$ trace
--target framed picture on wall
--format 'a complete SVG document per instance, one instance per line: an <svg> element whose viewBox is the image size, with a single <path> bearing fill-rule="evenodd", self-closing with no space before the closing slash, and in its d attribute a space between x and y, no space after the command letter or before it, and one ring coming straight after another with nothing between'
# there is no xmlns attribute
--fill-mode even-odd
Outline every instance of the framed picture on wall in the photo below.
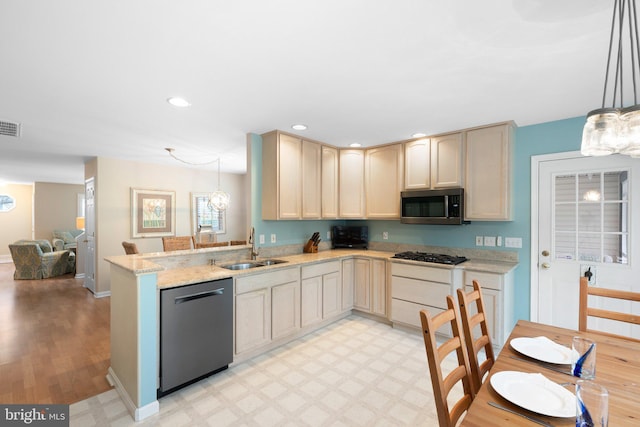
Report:
<svg viewBox="0 0 640 427"><path fill-rule="evenodd" d="M132 226L132 238L150 237L175 236L175 191L151 190L147 190L131 188Z"/></svg>

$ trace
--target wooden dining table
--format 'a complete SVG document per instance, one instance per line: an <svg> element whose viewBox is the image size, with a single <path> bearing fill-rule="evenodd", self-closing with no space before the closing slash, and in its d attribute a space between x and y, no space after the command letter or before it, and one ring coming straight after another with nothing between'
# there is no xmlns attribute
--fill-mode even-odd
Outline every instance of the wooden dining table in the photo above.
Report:
<svg viewBox="0 0 640 427"><path fill-rule="evenodd" d="M582 336L590 338L596 342L596 375L595 382L605 387L609 393L609 426L640 426L640 343L595 333L589 333L520 320L514 328L509 338L497 358L494 365L463 419L461 426L535 426L536 424L518 415L490 406L488 402L494 402L520 413L546 422L554 426L575 426L575 417L561 418L547 416L531 412L512 403L498 394L490 384L490 377L499 371L517 371L531 373L541 373L550 380L559 384L572 383L565 386L575 394L575 383L578 378L570 375L570 365L560 365L544 363L519 353L508 344L512 339L520 337L535 337L544 336L570 349L573 336ZM567 372L563 373L551 369L557 369Z"/></svg>

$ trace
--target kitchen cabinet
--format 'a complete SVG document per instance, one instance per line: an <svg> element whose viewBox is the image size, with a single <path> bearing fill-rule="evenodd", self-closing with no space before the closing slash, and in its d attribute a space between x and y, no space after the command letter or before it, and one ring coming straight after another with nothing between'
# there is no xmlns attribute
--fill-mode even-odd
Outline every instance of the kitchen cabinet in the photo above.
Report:
<svg viewBox="0 0 640 427"><path fill-rule="evenodd" d="M338 149L330 146L323 145L321 149L322 156L321 169L321 214L322 218L337 218L339 214L338 205L339 160Z"/></svg>
<svg viewBox="0 0 640 427"><path fill-rule="evenodd" d="M386 316L386 261L377 259L354 258L354 301L353 308L365 312L375 314L381 316Z"/></svg>
<svg viewBox="0 0 640 427"><path fill-rule="evenodd" d="M463 134L460 132L450 134L432 137L430 154L431 158L431 188L461 187L463 183Z"/></svg>
<svg viewBox="0 0 640 427"><path fill-rule="evenodd" d="M339 218L365 218L365 196L364 173L364 150L350 149L339 149Z"/></svg>
<svg viewBox="0 0 640 427"><path fill-rule="evenodd" d="M513 136L514 128L513 123L506 123L493 126L466 131L465 160L465 219L471 220L496 221L505 221L512 220L512 176Z"/></svg>
<svg viewBox="0 0 640 427"><path fill-rule="evenodd" d="M393 144L365 150L365 183L366 217L372 219L387 219L400 218L400 193L403 188L404 172L403 149L403 144Z"/></svg>
<svg viewBox="0 0 640 427"><path fill-rule="evenodd" d="M340 266L340 261L332 261L302 267L301 272L301 326L304 327L318 322L336 315L342 312L342 286Z"/></svg>
<svg viewBox="0 0 640 427"><path fill-rule="evenodd" d="M404 187L406 190L417 189L429 189L431 186L431 166L430 162L431 156L431 144L429 138L422 138L404 143Z"/></svg>
<svg viewBox="0 0 640 427"><path fill-rule="evenodd" d="M296 136L277 131L273 131L262 135L262 218L266 220L317 219L321 218L321 144L313 141L304 140Z"/></svg>
<svg viewBox="0 0 640 427"><path fill-rule="evenodd" d="M446 300L447 295L455 296L455 289L456 275L460 274L460 270L455 270L447 268L441 268L399 263L391 263L391 321L402 325L420 328L421 324L419 312L424 309L434 316L447 309ZM446 336L451 336L450 327L446 327L441 330Z"/></svg>
<svg viewBox="0 0 640 427"><path fill-rule="evenodd" d="M354 260L352 259L342 260L342 310L344 311L351 310L354 305Z"/></svg>
<svg viewBox="0 0 640 427"><path fill-rule="evenodd" d="M292 334L299 329L300 321L300 268L290 268L240 277L235 280L235 355L240 354L254 350L267 345L273 340Z"/></svg>
<svg viewBox="0 0 640 427"><path fill-rule="evenodd" d="M513 301L513 290L514 286L513 275L513 270L505 274L491 273L481 271L465 270L464 275L464 280L465 292L470 292L473 290L472 283L474 279L480 284L487 317L487 324L493 345L497 349L501 348L504 344L512 329L515 324ZM472 305L471 315L476 314L475 305Z"/></svg>

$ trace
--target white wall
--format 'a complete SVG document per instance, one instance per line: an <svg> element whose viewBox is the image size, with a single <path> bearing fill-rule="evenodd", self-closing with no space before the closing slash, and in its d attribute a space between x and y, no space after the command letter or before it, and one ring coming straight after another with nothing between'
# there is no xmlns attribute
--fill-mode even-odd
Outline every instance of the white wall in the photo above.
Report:
<svg viewBox="0 0 640 427"><path fill-rule="evenodd" d="M162 190L175 191L176 213L176 236L191 235L190 197L192 192L211 192L217 190L217 171L206 171L198 168L172 167L106 158L98 158L96 162L89 162L84 173L87 178L95 174L96 184L96 293L102 293L110 290L109 264L103 258L123 254L122 241L135 242L140 252L162 252L161 238L131 238L131 188L151 190ZM221 174L220 188L231 194L231 205L227 212L226 234L219 235L218 240L246 240L248 233L246 226L245 175L233 174Z"/></svg>

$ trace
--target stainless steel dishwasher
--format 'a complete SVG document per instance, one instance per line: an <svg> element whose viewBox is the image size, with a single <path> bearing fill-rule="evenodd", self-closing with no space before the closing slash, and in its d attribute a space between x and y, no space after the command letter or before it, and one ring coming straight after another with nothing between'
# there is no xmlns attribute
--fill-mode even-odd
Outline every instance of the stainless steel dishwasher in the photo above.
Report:
<svg viewBox="0 0 640 427"><path fill-rule="evenodd" d="M158 398L182 387L227 368L233 360L233 299L232 278L161 290L160 295L160 365Z"/></svg>

